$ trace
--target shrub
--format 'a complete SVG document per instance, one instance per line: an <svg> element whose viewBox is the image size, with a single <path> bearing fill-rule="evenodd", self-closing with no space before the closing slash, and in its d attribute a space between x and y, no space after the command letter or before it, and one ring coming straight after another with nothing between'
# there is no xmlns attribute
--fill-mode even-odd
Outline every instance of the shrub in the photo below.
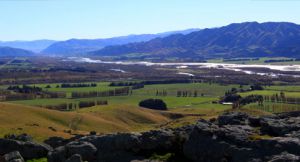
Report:
<svg viewBox="0 0 300 162"><path fill-rule="evenodd" d="M95 106L95 102L93 101L80 101L79 104L79 108L82 108L91 107Z"/></svg>
<svg viewBox="0 0 300 162"><path fill-rule="evenodd" d="M96 101L96 105L108 105L108 101L106 100L98 100L100 101Z"/></svg>
<svg viewBox="0 0 300 162"><path fill-rule="evenodd" d="M148 99L141 101L139 104L140 107L148 108L156 110L167 110L167 106L165 102L163 100L159 99Z"/></svg>
<svg viewBox="0 0 300 162"><path fill-rule="evenodd" d="M240 95L236 94L227 94L223 99L222 103L223 102L235 102L239 101L242 97Z"/></svg>
<svg viewBox="0 0 300 162"><path fill-rule="evenodd" d="M61 104L55 105L46 105L45 107L48 109L52 109L57 110L64 111L68 109L68 105L65 103Z"/></svg>
<svg viewBox="0 0 300 162"><path fill-rule="evenodd" d="M248 96L247 96L243 98L240 99L240 104L243 105L244 105L257 102L263 102L263 96L259 95L250 95Z"/></svg>
<svg viewBox="0 0 300 162"><path fill-rule="evenodd" d="M250 86L251 90L264 90L264 89L261 85L257 84L253 85Z"/></svg>

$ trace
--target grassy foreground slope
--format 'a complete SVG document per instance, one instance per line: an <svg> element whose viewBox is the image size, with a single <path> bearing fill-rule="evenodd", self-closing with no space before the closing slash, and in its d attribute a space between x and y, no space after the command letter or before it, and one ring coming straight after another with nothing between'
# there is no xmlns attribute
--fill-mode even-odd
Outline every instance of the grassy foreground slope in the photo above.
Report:
<svg viewBox="0 0 300 162"><path fill-rule="evenodd" d="M158 125L169 121L169 118L159 112L155 112L150 110L133 107L120 106L119 108L106 106L107 107L95 107L76 112L63 112L27 106L19 105L8 103L0 103L0 136L4 136L5 134L14 133L18 134L23 133L27 133L33 136L37 140L39 141L51 136L57 136L68 137L72 136L64 131L74 129L78 129L73 133L87 133L93 130L102 133L137 131L141 131L153 128ZM101 108L101 111L97 110Z"/></svg>

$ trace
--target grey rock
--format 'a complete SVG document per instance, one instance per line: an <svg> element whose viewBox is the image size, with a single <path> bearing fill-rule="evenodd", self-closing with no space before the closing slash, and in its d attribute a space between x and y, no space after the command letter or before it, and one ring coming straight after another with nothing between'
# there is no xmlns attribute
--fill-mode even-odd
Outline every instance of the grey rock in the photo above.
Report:
<svg viewBox="0 0 300 162"><path fill-rule="evenodd" d="M71 155L77 154L81 155L82 159L85 161L91 161L95 159L95 155L97 151L97 148L92 144L88 142L78 141L73 141L75 142L71 142L66 145L65 148L67 156L68 157L73 156Z"/></svg>
<svg viewBox="0 0 300 162"><path fill-rule="evenodd" d="M54 149L53 151L49 152L47 158L48 158L48 162L63 162L74 155L80 155L81 159L84 161L92 161L96 159L96 155L97 149L94 145L88 142L80 141L73 141L64 146L61 146Z"/></svg>
<svg viewBox="0 0 300 162"><path fill-rule="evenodd" d="M298 131L293 131L287 134L285 134L285 136L290 137L296 138L300 139L300 130Z"/></svg>
<svg viewBox="0 0 300 162"><path fill-rule="evenodd" d="M135 155L139 150L141 146L140 143L139 138L140 134L118 133L120 134L113 134L102 136L91 136L83 138L81 140L90 142L91 143L96 147L98 151L96 156L98 161L105 162L129 162L134 159L140 159L140 157Z"/></svg>
<svg viewBox="0 0 300 162"><path fill-rule="evenodd" d="M221 125L245 125L249 123L247 123L248 121L248 116L249 118L248 114L239 112L228 112L223 114L218 117L218 124Z"/></svg>
<svg viewBox="0 0 300 162"><path fill-rule="evenodd" d="M112 134L101 136L90 136L83 138L79 139L82 141L86 141L91 143L99 150L105 150L103 149L110 150L129 150L134 151L139 145L139 138L140 134L136 134L132 133L133 134L127 133L120 133L116 134Z"/></svg>
<svg viewBox="0 0 300 162"><path fill-rule="evenodd" d="M270 161L274 162L289 161L299 161L300 151L300 128L300 117L298 112L280 114L272 116L257 117L253 117L243 113L235 112L226 113L218 118L218 122L211 122L204 120L199 120L196 124L174 129L168 129L156 130L140 133L121 133L98 136L93 133L87 136L78 136L67 140L74 141L56 148L48 153L48 162L55 162L76 161L80 161L81 156L83 161L120 162L154 162L148 159L155 153L172 153L183 161L208 162L214 162L218 161L225 162L261 162ZM264 134L271 135L271 136L259 136ZM55 139L54 142L61 140ZM256 136L259 138L252 138ZM271 137L273 135L277 137Z"/></svg>
<svg viewBox="0 0 300 162"><path fill-rule="evenodd" d="M7 139L0 139L0 153L1 155L9 153L15 151L19 151L22 156L25 160L30 159L46 157L48 152L52 150L52 149L50 146L42 144L40 144L32 142L25 142Z"/></svg>
<svg viewBox="0 0 300 162"><path fill-rule="evenodd" d="M247 125L226 125L221 127L220 127L214 131L216 138L232 143L240 145L247 145L249 142L249 137L254 134L254 129L251 127Z"/></svg>
<svg viewBox="0 0 300 162"><path fill-rule="evenodd" d="M145 157L149 156L155 152L163 153L176 152L182 152L182 148L183 144L187 139L189 135L193 128L193 126L181 127L183 128L174 129L154 130L146 132L140 133L121 133L102 136L88 136L80 139L80 141L86 141L91 143L97 147L97 160L105 162L105 161L110 162L110 161L115 162L120 161L125 162L129 162L136 159L145 159Z"/></svg>
<svg viewBox="0 0 300 162"><path fill-rule="evenodd" d="M8 153L3 156L5 161L6 162L25 162L23 158L19 152L17 151L12 152Z"/></svg>
<svg viewBox="0 0 300 162"><path fill-rule="evenodd" d="M173 146L177 146L179 145L175 144L177 139L176 138L175 134L174 136L174 131L170 130L153 130L155 131L143 132L139 139L141 144L140 145L140 149L145 150L156 150L160 152L161 151L167 150L171 150L176 147ZM180 142L181 140L177 141Z"/></svg>
<svg viewBox="0 0 300 162"><path fill-rule="evenodd" d="M54 150L49 152L47 156L48 162L65 162L67 158L66 159L67 155L66 150L65 151L65 146L61 146L54 149Z"/></svg>
<svg viewBox="0 0 300 162"><path fill-rule="evenodd" d="M184 143L183 150L185 156L191 160L196 161L205 161L209 162L220 161L241 161L252 158L249 156L252 150L251 148L244 147L240 147L241 141L245 139L250 135L252 131L247 127L236 127L232 128L230 127L226 127L220 128L214 125L210 125L205 123L198 123L191 134L188 140Z"/></svg>
<svg viewBox="0 0 300 162"><path fill-rule="evenodd" d="M279 154L283 152L286 152L297 155L300 155L300 141L298 138L284 137L274 137L276 138L266 139L265 139L257 141L256 142L254 147L259 149L261 155L262 153L264 156L268 156L275 155Z"/></svg>
<svg viewBox="0 0 300 162"><path fill-rule="evenodd" d="M281 154L272 156L268 162L298 162L300 161L300 157L295 155L284 152L282 153Z"/></svg>
<svg viewBox="0 0 300 162"><path fill-rule="evenodd" d="M289 112L279 113L273 116L274 118L281 119L295 117L300 117L300 111L293 111Z"/></svg>
<svg viewBox="0 0 300 162"><path fill-rule="evenodd" d="M26 142L31 141L34 139L32 137L25 133L23 134L18 135L12 134L4 135L6 136L3 138L8 139L14 140Z"/></svg>
<svg viewBox="0 0 300 162"><path fill-rule="evenodd" d="M255 117L249 116L248 121L250 126L255 127L260 127L261 126L261 122L260 124L261 121L261 118L257 117Z"/></svg>
<svg viewBox="0 0 300 162"><path fill-rule="evenodd" d="M73 155L64 162L83 162L81 156L79 154L75 154Z"/></svg>
<svg viewBox="0 0 300 162"><path fill-rule="evenodd" d="M267 134L274 136L285 136L285 135L290 133L293 131L299 131L300 129L300 117L292 117L288 118L280 118L282 119L274 118L263 118L261 121L261 132Z"/></svg>
<svg viewBox="0 0 300 162"><path fill-rule="evenodd" d="M49 145L53 148L56 148L60 146L63 146L70 142L70 140L62 138L63 137L51 137L47 139L44 141L44 143Z"/></svg>

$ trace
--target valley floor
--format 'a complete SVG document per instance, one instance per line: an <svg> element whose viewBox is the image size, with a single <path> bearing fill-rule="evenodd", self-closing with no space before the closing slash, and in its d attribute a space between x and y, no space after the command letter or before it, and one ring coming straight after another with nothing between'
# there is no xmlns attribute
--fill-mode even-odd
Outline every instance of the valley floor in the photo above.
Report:
<svg viewBox="0 0 300 162"><path fill-rule="evenodd" d="M220 114L231 109L231 105L223 105L214 102L219 100L226 92L234 88L239 89L248 89L250 86L228 85L224 85L204 83L186 83L182 84L169 84L147 85L144 88L133 90L132 95L89 98L79 98L75 99L70 97L71 91L89 92L92 88L56 88L55 84L50 84L52 88L48 88L47 91L57 92L62 91L68 93L67 98L23 100L6 102L0 102L0 118L1 132L0 136L4 136L8 134L19 134L26 133L32 135L35 140L41 141L52 136L70 137L76 134L87 134L91 131L95 131L99 134L113 133L118 132L136 132L169 127L176 127L193 123L201 118L208 119L215 118ZM265 102L263 107L255 103L244 106L241 111L256 115L267 114L275 112L280 112L300 110L299 104L275 102ZM296 98L300 97L300 86L267 86L262 90L243 92L240 93L241 96L256 95L266 95L273 96L284 92L286 97L292 97ZM44 107L48 105L57 105L67 103L77 104L83 101L93 102L100 99L108 101L108 105L99 105L80 109L76 109L65 111L49 110ZM137 105L140 101L149 98L156 98L164 100L168 106L168 111L159 111L142 108ZM113 89L107 82L99 82L94 89L99 91ZM197 91L198 96L177 97L177 91ZM157 91L163 90L167 92L167 96L161 96L157 95ZM48 84L35 84L35 86L45 89ZM2 89L7 88L2 85Z"/></svg>

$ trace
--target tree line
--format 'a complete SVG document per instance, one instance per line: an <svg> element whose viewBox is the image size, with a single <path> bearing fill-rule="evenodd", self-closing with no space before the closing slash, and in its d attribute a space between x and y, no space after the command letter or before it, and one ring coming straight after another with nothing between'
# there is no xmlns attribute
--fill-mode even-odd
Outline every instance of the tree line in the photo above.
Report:
<svg viewBox="0 0 300 162"><path fill-rule="evenodd" d="M0 93L0 100L5 101L25 100L30 100L40 98L66 98L66 93L64 92L53 92L43 91L42 88L34 86L23 85L21 86L10 86L5 90L1 90Z"/></svg>
<svg viewBox="0 0 300 162"><path fill-rule="evenodd" d="M41 106L39 107L44 107L48 109L63 111L67 111L79 109L91 107L99 105L108 105L108 101L106 100L97 100L95 101L81 101L77 104L78 103L65 103L54 105L49 105Z"/></svg>
<svg viewBox="0 0 300 162"><path fill-rule="evenodd" d="M10 86L6 89L12 91L13 91L17 93L23 93L27 94L32 93L37 93L42 91L42 88L34 86L30 86L26 85L18 86L19 85L15 86Z"/></svg>
<svg viewBox="0 0 300 162"><path fill-rule="evenodd" d="M232 103L232 108L234 109L239 108L245 105L252 103L258 103L260 107L261 106L262 106L264 101L264 97L261 95L251 95L243 97L238 94L238 92L244 92L244 90L242 89L239 90L235 88L233 88L229 91L226 91L224 96L222 97L221 98L219 102L222 103ZM247 91L256 90L263 90L263 87L259 85L252 85L250 89Z"/></svg>
<svg viewBox="0 0 300 162"><path fill-rule="evenodd" d="M299 60L300 59L273 59L269 60L265 60L264 63L270 63L283 62L291 62Z"/></svg>
<svg viewBox="0 0 300 162"><path fill-rule="evenodd" d="M180 97L198 97L199 95L199 94L197 90L191 91L185 91L179 90L181 91L177 91L177 95L175 96ZM202 94L201 92L200 96L204 96L203 92Z"/></svg>
<svg viewBox="0 0 300 162"><path fill-rule="evenodd" d="M236 61L256 61L260 59L261 58L242 58L238 59L223 59L223 62L227 62Z"/></svg>
<svg viewBox="0 0 300 162"><path fill-rule="evenodd" d="M98 91L82 92L72 92L71 95L72 98L84 98L97 97L101 97L118 96L124 96L132 94L132 90L128 87L124 87L122 88L117 88L113 90L103 91Z"/></svg>
<svg viewBox="0 0 300 162"><path fill-rule="evenodd" d="M266 95L264 96L264 100L268 102L279 103L294 104L300 104L300 98L298 97L287 97L284 92L280 92L278 95L278 93L271 95Z"/></svg>
<svg viewBox="0 0 300 162"><path fill-rule="evenodd" d="M61 88L75 88L90 87L97 87L97 84L95 83L89 83L91 84L87 83L72 83L74 84L67 83L63 83L62 85L61 83Z"/></svg>
<svg viewBox="0 0 300 162"><path fill-rule="evenodd" d="M146 85L163 84L169 84L186 83L193 83L193 81L189 79L171 79L169 80L151 80L136 82L112 82L108 85L111 86L129 86L142 85Z"/></svg>

